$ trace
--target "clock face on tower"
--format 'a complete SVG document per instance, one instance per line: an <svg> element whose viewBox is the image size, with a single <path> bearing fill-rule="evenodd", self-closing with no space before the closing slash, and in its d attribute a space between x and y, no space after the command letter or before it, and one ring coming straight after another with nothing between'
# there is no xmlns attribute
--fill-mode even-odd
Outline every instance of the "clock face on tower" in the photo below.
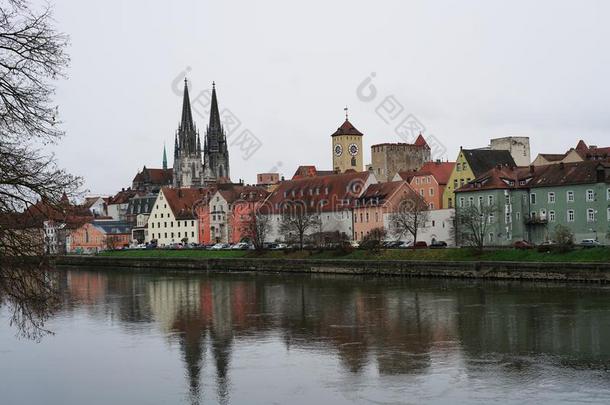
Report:
<svg viewBox="0 0 610 405"><path fill-rule="evenodd" d="M334 148L334 152L336 156L341 156L343 151L342 146L340 144L336 144Z"/></svg>
<svg viewBox="0 0 610 405"><path fill-rule="evenodd" d="M350 144L348 149L350 154L350 155L355 156L358 152L358 147L357 145L352 143L353 144Z"/></svg>

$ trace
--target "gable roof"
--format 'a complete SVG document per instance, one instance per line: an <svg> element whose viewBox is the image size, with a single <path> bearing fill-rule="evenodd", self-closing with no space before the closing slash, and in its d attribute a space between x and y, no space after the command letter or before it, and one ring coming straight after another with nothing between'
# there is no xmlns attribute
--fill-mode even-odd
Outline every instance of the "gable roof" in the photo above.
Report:
<svg viewBox="0 0 610 405"><path fill-rule="evenodd" d="M94 226L104 233L107 234L130 234L132 228L130 224L124 221L107 221L93 221L92 224Z"/></svg>
<svg viewBox="0 0 610 405"><path fill-rule="evenodd" d="M417 138L414 144L414 145L419 146L428 146L427 142L421 133L420 133Z"/></svg>
<svg viewBox="0 0 610 405"><path fill-rule="evenodd" d="M462 149L461 151L474 174L477 177L498 165L510 167L517 167L512 156L508 150L477 149Z"/></svg>
<svg viewBox="0 0 610 405"><path fill-rule="evenodd" d="M388 182L378 183L369 185L363 193L354 202L354 207L370 205L383 205L398 191L402 188L405 187L411 190L408 184L404 181L392 181Z"/></svg>
<svg viewBox="0 0 610 405"><path fill-rule="evenodd" d="M128 203L131 198L138 196L145 195L145 193L141 191L129 189L124 189L119 192L115 195L109 198L108 205L120 204L124 204Z"/></svg>
<svg viewBox="0 0 610 405"><path fill-rule="evenodd" d="M423 176L430 175L434 177L436 181L439 185L446 185L450 177L455 166L455 162L440 162L427 162L417 171L411 172L409 181L416 176Z"/></svg>
<svg viewBox="0 0 610 405"><path fill-rule="evenodd" d="M205 199L210 190L206 188L177 188L163 187L161 191L165 197L165 199L176 219L195 219L197 216L195 211L199 204L205 204Z"/></svg>
<svg viewBox="0 0 610 405"><path fill-rule="evenodd" d="M335 174L335 172L331 170L319 170L313 165L302 165L297 168L292 178L293 180L305 177L325 176Z"/></svg>

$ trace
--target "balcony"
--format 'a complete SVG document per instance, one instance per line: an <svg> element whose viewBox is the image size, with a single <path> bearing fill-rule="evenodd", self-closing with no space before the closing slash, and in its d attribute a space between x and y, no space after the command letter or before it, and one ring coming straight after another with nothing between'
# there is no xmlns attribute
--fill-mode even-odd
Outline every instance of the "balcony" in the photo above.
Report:
<svg viewBox="0 0 610 405"><path fill-rule="evenodd" d="M546 215L536 216L538 215L531 215L525 218L525 224L534 226L537 225L544 225L548 224L548 220Z"/></svg>

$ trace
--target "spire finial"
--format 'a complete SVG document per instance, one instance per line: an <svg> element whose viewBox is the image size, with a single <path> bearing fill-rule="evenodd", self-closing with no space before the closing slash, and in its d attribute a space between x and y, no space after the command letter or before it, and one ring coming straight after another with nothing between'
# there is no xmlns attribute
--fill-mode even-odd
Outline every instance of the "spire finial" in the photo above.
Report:
<svg viewBox="0 0 610 405"><path fill-rule="evenodd" d="M346 121L348 120L348 106L346 105L344 109L345 113Z"/></svg>
<svg viewBox="0 0 610 405"><path fill-rule="evenodd" d="M213 88L215 88L215 81L213 81L212 86L213 84Z"/></svg>

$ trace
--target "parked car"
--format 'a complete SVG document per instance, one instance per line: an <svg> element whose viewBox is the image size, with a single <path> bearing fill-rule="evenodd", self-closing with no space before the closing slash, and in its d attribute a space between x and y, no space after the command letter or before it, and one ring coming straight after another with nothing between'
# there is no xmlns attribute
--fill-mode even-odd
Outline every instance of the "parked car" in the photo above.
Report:
<svg viewBox="0 0 610 405"><path fill-rule="evenodd" d="M403 249L408 248L412 246L412 241L403 241L396 247Z"/></svg>
<svg viewBox="0 0 610 405"><path fill-rule="evenodd" d="M543 242L539 245L544 246L549 246L556 245L556 242L551 240L547 240Z"/></svg>
<svg viewBox="0 0 610 405"><path fill-rule="evenodd" d="M444 241L434 241L430 244L430 248L445 248L447 247L447 243Z"/></svg>
<svg viewBox="0 0 610 405"><path fill-rule="evenodd" d="M417 249L424 249L428 247L428 244L424 241L418 241L413 244L412 248Z"/></svg>
<svg viewBox="0 0 610 405"><path fill-rule="evenodd" d="M400 246L403 242L401 241L385 241L382 246L385 248L391 249L394 248L399 248Z"/></svg>
<svg viewBox="0 0 610 405"><path fill-rule="evenodd" d="M585 248L596 247L602 246L603 245L596 240L594 239L584 239L580 242L580 246Z"/></svg>
<svg viewBox="0 0 610 405"><path fill-rule="evenodd" d="M532 249L534 246L528 242L524 240L522 240L514 242L513 247L517 249Z"/></svg>
<svg viewBox="0 0 610 405"><path fill-rule="evenodd" d="M230 245L225 243L217 243L211 247L210 250L222 250L230 248Z"/></svg>
<svg viewBox="0 0 610 405"><path fill-rule="evenodd" d="M288 247L287 244L283 243L276 243L278 244L274 244L274 246L269 249L276 250L282 250L287 248Z"/></svg>
<svg viewBox="0 0 610 405"><path fill-rule="evenodd" d="M240 242L233 245L232 245L230 249L235 250L246 250L250 248L250 244L246 242Z"/></svg>

